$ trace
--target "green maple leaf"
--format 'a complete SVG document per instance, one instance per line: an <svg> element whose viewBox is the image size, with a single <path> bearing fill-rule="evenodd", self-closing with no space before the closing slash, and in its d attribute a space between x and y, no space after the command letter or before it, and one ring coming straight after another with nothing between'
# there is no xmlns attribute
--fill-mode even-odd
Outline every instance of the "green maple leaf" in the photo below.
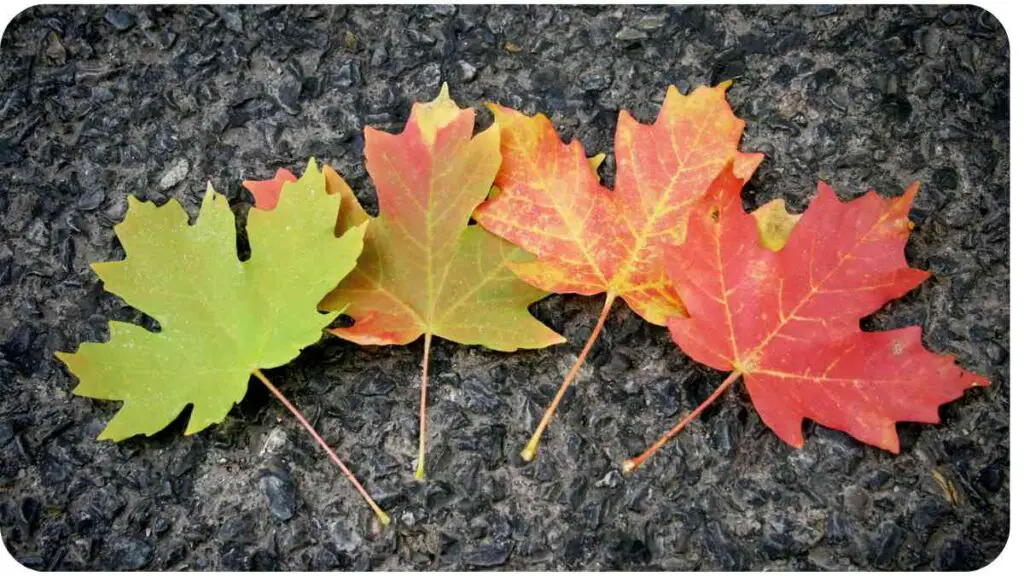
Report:
<svg viewBox="0 0 1024 576"><path fill-rule="evenodd" d="M175 199L160 207L129 197L129 213L114 229L128 256L121 261L92 264L107 289L160 322L160 332L151 332L135 324L111 321L109 343L84 343L76 353L56 353L81 382L74 390L75 395L124 402L98 438L118 441L137 434L152 435L170 424L190 404L194 407L185 434L192 434L223 420L232 406L244 396L250 376L262 369L287 364L304 347L319 340L323 330L339 313L321 314L316 304L353 269L362 249L365 226L355 227L339 238L333 234L341 197L327 193L324 175L311 159L306 172L298 182L286 184L275 211L250 211L247 227L252 257L243 263L237 256L235 220L225 198L209 186L194 225L189 225L188 215Z"/></svg>

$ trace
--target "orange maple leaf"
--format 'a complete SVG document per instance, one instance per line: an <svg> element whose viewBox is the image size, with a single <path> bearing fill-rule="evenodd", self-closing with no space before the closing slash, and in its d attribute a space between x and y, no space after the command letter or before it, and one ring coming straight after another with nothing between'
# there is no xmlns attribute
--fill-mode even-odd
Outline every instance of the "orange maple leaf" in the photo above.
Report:
<svg viewBox="0 0 1024 576"><path fill-rule="evenodd" d="M590 295L606 292L605 304L593 332L563 382L521 457L532 459L544 431L568 387L597 338L615 300L620 297L645 320L660 325L684 311L683 304L669 285L662 261L662 246L679 244L685 237L685 223L689 212L727 162L734 160L737 172L749 178L763 157L736 151L745 123L734 115L724 95L731 82L724 82L715 88L701 87L686 97L670 86L656 122L650 126L638 123L627 111L620 112L615 142L617 168L615 193L601 185L578 140L564 145L548 119L542 115L529 117L499 105L489 105L501 130L502 164L494 182L499 192L475 211L474 216L481 225L536 256L535 260L509 263L511 269L530 284L551 292Z"/></svg>
<svg viewBox="0 0 1024 576"><path fill-rule="evenodd" d="M901 197L886 199L872 192L844 204L824 182L797 223L790 217L777 246L767 246L754 216L743 212L740 194L744 182L727 168L692 212L684 245L666 251L666 267L674 286L687 305L689 315L668 319L674 341L694 360L731 374L706 401L645 452L623 465L628 472L641 464L741 376L764 423L789 445L803 447L801 424L804 417L846 432L863 442L898 453L897 421L939 422L938 406L960 397L965 389L989 384L986 379L957 367L952 356L932 353L922 347L920 326L882 332L863 332L859 320L927 280L929 273L908 267L903 253L912 225L907 216L919 186L914 182Z"/></svg>
<svg viewBox="0 0 1024 576"><path fill-rule="evenodd" d="M435 335L458 343L480 345L503 351L540 348L566 341L530 314L527 307L548 294L519 279L506 265L530 256L506 241L469 222L473 210L486 198L500 164L499 129L495 126L473 137L474 109L460 109L449 97L446 84L433 102L414 104L404 131L397 135L365 128L367 170L376 186L381 215L371 219L359 206L351 190L333 170L325 169L328 192L343 194L337 231L341 232L370 219L357 268L320 303L323 310L342 310L355 321L352 326L329 330L334 335L364 345L405 345L425 335L421 389L420 449L416 477L421 480L425 474L427 374L431 338ZM264 188L273 196L273 180Z"/></svg>

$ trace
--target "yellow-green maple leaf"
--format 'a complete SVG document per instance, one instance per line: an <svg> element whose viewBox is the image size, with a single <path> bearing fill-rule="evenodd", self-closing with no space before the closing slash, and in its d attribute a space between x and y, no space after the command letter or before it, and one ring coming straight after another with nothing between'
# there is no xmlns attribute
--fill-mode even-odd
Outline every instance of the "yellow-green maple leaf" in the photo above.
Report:
<svg viewBox="0 0 1024 576"><path fill-rule="evenodd" d="M251 373L288 363L304 347L319 340L323 330L339 313L320 314L316 304L353 269L362 248L365 225L354 227L339 238L334 233L341 196L327 194L324 174L311 159L306 172L297 182L285 184L276 209L249 212L247 227L252 256L243 263L237 255L235 220L225 198L209 187L194 225L189 225L188 215L175 199L160 207L130 198L128 214L114 229L128 256L122 261L96 263L92 266L108 290L160 322L160 332L152 332L132 323L110 322L110 342L82 344L78 352L56 354L80 380L75 395L124 402L99 439L119 440L138 434L152 435L172 422L190 403L193 407L186 434L192 434L224 419L230 408L244 396Z"/></svg>

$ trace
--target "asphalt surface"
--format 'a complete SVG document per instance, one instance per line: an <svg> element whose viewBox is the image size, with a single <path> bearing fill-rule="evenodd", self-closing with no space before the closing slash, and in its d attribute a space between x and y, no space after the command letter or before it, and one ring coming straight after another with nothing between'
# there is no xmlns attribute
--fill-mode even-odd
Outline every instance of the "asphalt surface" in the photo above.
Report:
<svg viewBox="0 0 1024 576"><path fill-rule="evenodd" d="M4 32L0 60L0 529L7 549L24 565L40 570L449 569L974 569L992 561L1006 544L1009 522L1009 261L1009 72L1008 37L990 13L964 7L441 7L33 8L19 15ZM184 418L159 435L115 444L93 440L118 405L70 396L74 382L52 353L106 338L106 320L145 320L102 286L87 264L123 256L111 227L123 217L130 193L159 203L175 197L194 215L208 179L227 194L240 217L251 203L239 180L269 177L280 165L299 171L311 154L336 166L372 211L375 195L362 164L363 126L399 131L413 101L432 99L445 80L457 102L478 107L481 127L490 123L486 100L550 115L563 136L580 138L589 153L611 152L616 114L622 107L651 122L669 83L683 89L734 78L729 98L749 126L742 148L768 155L745 193L749 208L781 196L793 210L805 208L817 178L826 179L847 199L872 188L891 196L917 178L924 185L911 216L917 226L906 251L911 264L935 274L922 287L863 323L868 330L922 324L928 348L956 355L963 367L990 376L993 384L941 409L942 425L900 425L900 456L857 443L844 434L807 423L805 449L788 448L763 425L741 387L734 388L637 474L624 478L617 468L704 399L724 377L682 356L663 328L647 325L619 303L534 462L522 463L517 454L599 313L601 297L555 296L536 305L536 315L571 340L568 345L510 355L438 341L432 349L428 483L414 483L420 344L369 349L328 338L269 376L305 411L395 518L382 530L354 491L284 410L254 382L245 400L221 426L183 438ZM601 171L606 182L614 181L614 158Z"/></svg>

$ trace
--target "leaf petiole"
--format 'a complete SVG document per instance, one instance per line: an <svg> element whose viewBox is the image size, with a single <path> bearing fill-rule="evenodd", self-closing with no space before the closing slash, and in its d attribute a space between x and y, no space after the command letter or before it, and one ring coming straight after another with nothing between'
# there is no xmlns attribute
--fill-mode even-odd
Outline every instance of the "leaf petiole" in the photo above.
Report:
<svg viewBox="0 0 1024 576"><path fill-rule="evenodd" d="M414 478L418 481L423 481L425 477L425 463L427 431L427 422L428 376L429 355L432 335L430 332L425 332L424 349L422 365L420 404L419 450L417 467Z"/></svg>
<svg viewBox="0 0 1024 576"><path fill-rule="evenodd" d="M743 373L734 370L724 382L706 399L693 411L685 417L671 430L650 446L639 456L623 461L622 466L623 473L631 473L644 463L645 461L670 440L710 405L736 381Z"/></svg>
<svg viewBox="0 0 1024 576"><path fill-rule="evenodd" d="M613 292L608 291L606 295L604 306L590 337L581 351L575 363L565 377L560 387L552 401L549 405L528 444L521 452L522 460L531 461L535 457L537 449L544 432L550 423L562 398L582 366L590 350L595 343L607 319L617 295Z"/></svg>
<svg viewBox="0 0 1024 576"><path fill-rule="evenodd" d="M330 458L341 470L362 496L384 526L390 523L389 517L378 505L333 450L306 419L302 414L266 377L260 370L256 369L251 373L264 384L268 389L298 420L307 431L327 453Z"/></svg>

